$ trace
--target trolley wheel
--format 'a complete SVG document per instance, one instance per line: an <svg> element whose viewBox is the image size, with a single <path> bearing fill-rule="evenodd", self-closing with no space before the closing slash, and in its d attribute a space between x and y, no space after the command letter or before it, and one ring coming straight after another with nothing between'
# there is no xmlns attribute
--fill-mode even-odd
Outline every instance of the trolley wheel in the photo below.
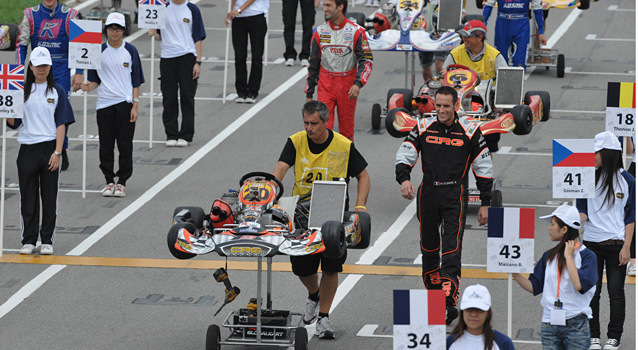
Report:
<svg viewBox="0 0 638 350"><path fill-rule="evenodd" d="M584 10L589 9L590 5L590 0L580 0L580 6L577 7L581 10Z"/></svg>
<svg viewBox="0 0 638 350"><path fill-rule="evenodd" d="M484 5L483 4L483 0L476 0L476 7L479 9L483 9Z"/></svg>
<svg viewBox="0 0 638 350"><path fill-rule="evenodd" d="M377 130L379 130L381 126L381 108L380 104L376 103L372 105L371 121L372 125L372 129Z"/></svg>
<svg viewBox="0 0 638 350"><path fill-rule="evenodd" d="M206 350L220 350L221 348L220 342L221 338L221 334L219 326L212 324L214 325L210 325L207 331L206 340Z"/></svg>
<svg viewBox="0 0 638 350"><path fill-rule="evenodd" d="M304 327L297 327L295 330L295 334L294 349L297 350L307 350L308 346L308 338L307 329Z"/></svg>
<svg viewBox="0 0 638 350"><path fill-rule="evenodd" d="M546 71L549 71L550 66L549 68L549 66L545 66Z"/></svg>
<svg viewBox="0 0 638 350"><path fill-rule="evenodd" d="M565 73L565 56L562 54L558 54L557 59L557 77L562 78L564 77Z"/></svg>
<svg viewBox="0 0 638 350"><path fill-rule="evenodd" d="M502 197L502 192L499 190L493 190L492 193L491 207L499 208L503 206Z"/></svg>

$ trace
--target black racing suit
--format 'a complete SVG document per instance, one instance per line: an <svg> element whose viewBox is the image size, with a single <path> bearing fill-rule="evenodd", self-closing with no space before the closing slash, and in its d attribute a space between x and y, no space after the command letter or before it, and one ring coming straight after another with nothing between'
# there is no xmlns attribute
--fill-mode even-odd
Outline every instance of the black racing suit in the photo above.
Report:
<svg viewBox="0 0 638 350"><path fill-rule="evenodd" d="M396 154L396 179L399 184L410 179L411 169L416 164L420 151L422 158L423 183L419 186L417 197L417 213L420 223L423 279L426 289L443 289L446 293L446 303L448 307L456 306L459 292L461 268L461 252L468 200L468 173L471 165L477 181L482 206L489 206L491 201L492 175L492 161L479 125L464 118L458 118L456 114L454 124L449 127L439 122L436 117L421 119L418 124L404 140ZM439 235L439 224L443 232Z"/></svg>

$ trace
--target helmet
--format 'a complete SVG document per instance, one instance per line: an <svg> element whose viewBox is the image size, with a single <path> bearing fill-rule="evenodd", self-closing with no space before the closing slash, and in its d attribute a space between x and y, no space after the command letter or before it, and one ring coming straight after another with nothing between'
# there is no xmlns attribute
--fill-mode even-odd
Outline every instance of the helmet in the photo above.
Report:
<svg viewBox="0 0 638 350"><path fill-rule="evenodd" d="M289 233L293 231L292 221L291 221L289 216L283 208L277 205L275 205L272 209L272 218L273 222L280 224L283 228L288 229Z"/></svg>
<svg viewBox="0 0 638 350"><path fill-rule="evenodd" d="M211 209L210 215L210 219L212 223L215 228L223 228L227 224L233 224L235 220L235 216L229 204L225 201L220 199L216 199L213 203Z"/></svg>

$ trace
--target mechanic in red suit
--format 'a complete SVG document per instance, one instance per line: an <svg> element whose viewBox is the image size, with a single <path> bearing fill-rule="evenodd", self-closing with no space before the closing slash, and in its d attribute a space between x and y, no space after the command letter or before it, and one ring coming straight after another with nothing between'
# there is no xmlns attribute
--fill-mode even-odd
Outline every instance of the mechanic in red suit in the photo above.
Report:
<svg viewBox="0 0 638 350"><path fill-rule="evenodd" d="M401 185L401 195L407 199L413 199L416 191L410 180L410 174L421 153L423 180L418 190L417 203L417 213L420 224L420 246L422 254L422 276L426 289L443 289L446 294L446 323L450 324L460 314L456 308L460 284L462 243L468 203L468 176L471 166L480 192L481 206L478 213L478 219L480 226L486 224L488 219L488 208L491 204L492 172L492 162L489 151L478 124L456 114L455 107L458 102L457 91L451 87L442 87L436 92L435 99L436 116L422 119L404 140L396 154L395 169L397 182Z"/></svg>
<svg viewBox="0 0 638 350"><path fill-rule="evenodd" d="M323 7L327 21L316 28L312 37L306 89L306 101L312 100L315 89L318 85L317 99L327 105L330 111L327 127L332 130L334 123L334 111L336 105L339 121L339 133L352 141L354 137L354 120L356 105L356 101L361 89L366 83L372 70L373 63L372 53L366 39L365 29L345 18L348 4L347 0L325 0Z"/></svg>

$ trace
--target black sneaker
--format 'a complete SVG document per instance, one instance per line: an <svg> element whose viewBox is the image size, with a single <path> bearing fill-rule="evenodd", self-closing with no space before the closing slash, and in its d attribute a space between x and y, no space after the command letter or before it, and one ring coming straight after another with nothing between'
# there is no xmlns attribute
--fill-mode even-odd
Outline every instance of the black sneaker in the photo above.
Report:
<svg viewBox="0 0 638 350"><path fill-rule="evenodd" d="M62 158L61 171L65 171L67 170L69 166L69 162L66 149L63 149L62 154Z"/></svg>
<svg viewBox="0 0 638 350"><path fill-rule="evenodd" d="M446 308L446 325L450 325L459 315L459 312L457 308L453 307L450 307Z"/></svg>
<svg viewBox="0 0 638 350"><path fill-rule="evenodd" d="M256 101L258 95L256 94L248 94L248 95L245 100L245 103L254 104Z"/></svg>

